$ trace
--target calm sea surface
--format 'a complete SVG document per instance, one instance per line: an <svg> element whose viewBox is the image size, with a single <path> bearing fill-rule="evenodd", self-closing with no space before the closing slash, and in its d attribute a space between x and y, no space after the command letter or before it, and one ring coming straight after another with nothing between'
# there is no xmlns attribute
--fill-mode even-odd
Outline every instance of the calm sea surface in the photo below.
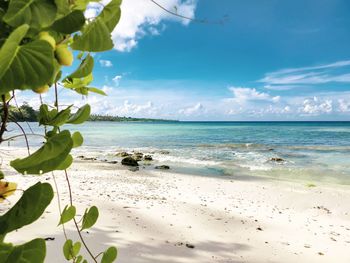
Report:
<svg viewBox="0 0 350 263"><path fill-rule="evenodd" d="M145 152L151 152L157 162L170 165L176 171L208 176L226 176L247 179L258 177L269 177L290 180L301 180L309 182L323 182L345 184L350 184L350 122L182 122L164 123L88 122L83 125L79 125L79 130L85 137L84 147L80 151L96 150L107 157L111 158L115 152L123 150L129 151L134 150ZM18 139L13 145L23 145L23 139ZM34 132L40 132L41 128L31 125ZM19 133L15 126L11 126L12 134ZM271 161L271 158L283 158L281 162ZM161 154L160 150L167 150L170 154ZM78 126L70 126L69 128L75 130Z"/></svg>

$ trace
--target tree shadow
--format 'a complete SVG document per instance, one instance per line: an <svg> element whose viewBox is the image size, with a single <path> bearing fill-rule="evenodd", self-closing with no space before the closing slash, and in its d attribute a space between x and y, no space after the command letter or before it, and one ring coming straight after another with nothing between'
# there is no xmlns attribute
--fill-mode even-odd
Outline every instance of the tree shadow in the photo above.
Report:
<svg viewBox="0 0 350 263"><path fill-rule="evenodd" d="M111 246L116 246L118 249L118 263L170 263L191 262L195 263L200 262L217 262L234 263L243 262L238 253L252 249L248 245L240 243L226 243L209 240L190 244L183 241L175 242L166 240L162 241L150 238L148 239L135 241L131 235L130 239L123 238L115 231L115 227L108 227L106 228L95 228L89 231L83 231L83 235L93 254L96 255ZM63 232L48 236L42 236L42 238L54 238L54 240L47 241L47 251L46 262L66 262L64 258L62 249L65 239ZM79 240L77 233L72 229L66 229L67 236L75 242ZM88 254L82 245L81 254L90 262ZM186 244L195 246L191 249Z"/></svg>

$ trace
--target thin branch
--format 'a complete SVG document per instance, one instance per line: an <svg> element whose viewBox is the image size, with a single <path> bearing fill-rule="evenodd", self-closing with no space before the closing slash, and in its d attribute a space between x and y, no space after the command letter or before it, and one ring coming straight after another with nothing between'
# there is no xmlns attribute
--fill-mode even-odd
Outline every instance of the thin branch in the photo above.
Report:
<svg viewBox="0 0 350 263"><path fill-rule="evenodd" d="M82 237L81 232L79 228L78 224L75 218L73 218L74 224L75 226L79 236L86 250L94 261L96 263L97 263L97 261L92 253L85 242L84 238ZM69 192L70 202L71 206L73 205L72 192L68 175L67 170L64 170Z"/></svg>
<svg viewBox="0 0 350 263"><path fill-rule="evenodd" d="M154 0L149 0L153 3L166 12L174 16L187 20L198 23L209 24L222 24L229 18L226 16L224 16L224 18L220 20L216 21L209 21L206 19L199 19L193 18L179 14L177 13L177 9L175 12L168 9Z"/></svg>
<svg viewBox="0 0 350 263"><path fill-rule="evenodd" d="M28 153L29 156L30 154L30 149L28 139L26 133L23 128L18 122L14 121L12 122L15 123L21 130L25 139Z"/></svg>
<svg viewBox="0 0 350 263"><path fill-rule="evenodd" d="M26 136L23 134L17 134L19 135L15 135L8 138L3 139L3 141L10 141L19 137L21 137ZM46 137L40 134L32 133L34 134L26 134L27 137L28 136L35 136L44 138Z"/></svg>

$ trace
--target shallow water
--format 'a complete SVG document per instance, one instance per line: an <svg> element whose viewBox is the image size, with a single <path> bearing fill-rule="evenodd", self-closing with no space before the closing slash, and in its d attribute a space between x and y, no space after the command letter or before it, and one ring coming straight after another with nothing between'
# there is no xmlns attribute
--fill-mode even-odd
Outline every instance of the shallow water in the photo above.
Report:
<svg viewBox="0 0 350 263"><path fill-rule="evenodd" d="M122 150L132 150L136 149L145 152L152 152L158 162L168 164L178 169L201 175L222 176L237 176L247 179L251 176L259 176L290 180L301 180L309 182L320 182L350 184L350 122L179 122L163 123L89 122L82 125L68 127L74 130L78 128L84 135L85 141L83 150L92 150L103 151L106 155ZM39 143L42 139L30 136L33 144ZM23 145L23 139L18 139L11 145ZM282 158L284 162L276 162L269 160L273 158ZM41 132L41 128L31 125L34 132ZM12 134L20 133L15 127L11 125ZM168 150L170 154L160 154L158 150ZM26 128L26 123L21 125Z"/></svg>

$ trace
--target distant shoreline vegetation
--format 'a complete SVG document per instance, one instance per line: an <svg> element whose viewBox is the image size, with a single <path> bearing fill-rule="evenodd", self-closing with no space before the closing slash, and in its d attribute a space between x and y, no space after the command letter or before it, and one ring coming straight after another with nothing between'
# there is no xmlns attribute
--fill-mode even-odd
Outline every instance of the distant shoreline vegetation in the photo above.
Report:
<svg viewBox="0 0 350 263"><path fill-rule="evenodd" d="M32 108L29 104L25 102L19 107L10 106L10 110L9 119L10 122L25 122L23 121L32 122L37 122L39 111ZM88 120L89 121L97 121L120 122L178 122L178 120L159 119L145 118L139 118L114 116L106 115L92 114ZM2 108L0 105L0 113L2 116Z"/></svg>

